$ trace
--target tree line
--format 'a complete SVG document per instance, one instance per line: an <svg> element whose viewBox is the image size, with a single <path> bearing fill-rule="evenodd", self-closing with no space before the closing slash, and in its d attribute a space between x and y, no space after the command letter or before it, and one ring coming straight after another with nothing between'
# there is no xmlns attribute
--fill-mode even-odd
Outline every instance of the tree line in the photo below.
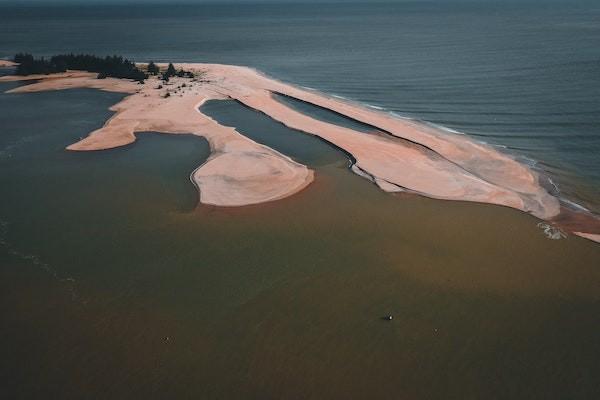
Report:
<svg viewBox="0 0 600 400"><path fill-rule="evenodd" d="M92 72L97 72L99 79L109 77L131 79L142 82L148 77L148 74L136 67L135 63L118 55L102 57L87 54L64 54L52 56L48 59L43 57L37 58L30 54L20 53L15 55L14 60L17 64L16 75L45 74L64 72L67 70L80 70Z"/></svg>
<svg viewBox="0 0 600 400"><path fill-rule="evenodd" d="M168 81L170 77L181 77L194 78L194 73L190 71L186 71L182 69L176 70L173 64L169 62L167 70L161 73L159 68L152 60L147 67L147 73L137 67L134 62L117 55L103 57L87 54L65 54L55 55L49 58L40 57L36 59L33 55L25 53L17 53L13 59L17 64L16 75L47 74L64 72L68 70L79 70L98 73L98 78L101 79L109 77L131 79L142 82L150 75L160 75L164 81Z"/></svg>

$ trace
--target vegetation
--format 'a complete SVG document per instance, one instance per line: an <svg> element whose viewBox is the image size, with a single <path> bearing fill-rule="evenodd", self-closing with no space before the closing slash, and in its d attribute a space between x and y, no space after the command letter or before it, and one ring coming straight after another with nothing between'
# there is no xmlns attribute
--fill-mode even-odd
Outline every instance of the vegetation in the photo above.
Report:
<svg viewBox="0 0 600 400"><path fill-rule="evenodd" d="M166 72L168 76L174 76L176 73L176 71L173 64L171 63L169 63L168 67Z"/></svg>
<svg viewBox="0 0 600 400"><path fill-rule="evenodd" d="M167 70L162 74L162 79L167 82L168 82L170 77L175 77L173 76L181 77L194 78L195 76L193 72L181 69L177 71L172 63L169 63Z"/></svg>
<svg viewBox="0 0 600 400"><path fill-rule="evenodd" d="M152 61L151 60L147 67L147 72L152 75L157 75L159 72L159 67Z"/></svg>
<svg viewBox="0 0 600 400"><path fill-rule="evenodd" d="M99 80L108 77L131 79L142 82L149 76L136 67L135 63L120 56L108 56L103 58L87 54L66 54L53 56L49 59L41 58L36 59L30 54L20 53L14 56L14 61L19 64L16 71L17 75L44 74L63 72L69 69L93 72L97 72Z"/></svg>
<svg viewBox="0 0 600 400"><path fill-rule="evenodd" d="M66 54L56 55L49 58L34 58L32 54L20 53L15 55L14 60L18 64L16 72L17 75L46 74L64 72L68 70L79 70L99 73L96 78L103 79L109 77L131 79L138 81L142 83L150 75L156 75L160 74L160 68L152 61L148 64L146 73L138 68L135 63L120 56L108 56L104 58L87 54ZM171 77L181 77L190 78L195 80L195 74L190 71L186 71L182 69L177 70L172 63L169 63L167 69L162 73L161 78L167 83Z"/></svg>

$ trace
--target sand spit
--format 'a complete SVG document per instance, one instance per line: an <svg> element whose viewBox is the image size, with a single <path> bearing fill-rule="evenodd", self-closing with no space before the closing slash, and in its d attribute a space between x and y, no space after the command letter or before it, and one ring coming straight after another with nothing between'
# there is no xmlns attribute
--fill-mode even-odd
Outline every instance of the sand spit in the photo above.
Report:
<svg viewBox="0 0 600 400"><path fill-rule="evenodd" d="M312 171L277 152L242 136L233 128L222 126L197 109L206 100L234 99L290 127L319 137L352 154L356 161L352 168L354 172L373 181L381 189L388 192L407 191L439 199L481 202L511 207L534 215L545 220L554 220L561 214L560 202L542 187L535 172L492 147L477 143L462 135L456 135L419 122L394 117L386 113L280 82L247 67L210 64L176 64L176 67L203 73L201 80L192 81L188 78L174 78L166 85L155 79L148 79L145 84L115 79L95 79L95 74L75 71L46 76L24 77L37 82L17 88L11 92L27 92L84 87L131 94L110 109L117 112L104 126L81 141L67 148L71 150L98 150L122 146L135 141L135 132L152 131L171 133L192 133L207 138L214 152L209 160L194 172L193 178L200 190L202 203L226 206L236 206L259 203L286 197L304 188L313 178ZM332 111L371 126L382 134L371 135L315 119L291 108L275 99L273 93L282 94ZM581 236L593 239L600 233L599 224L593 222L591 231L569 227L571 231L584 231ZM23 77L3 77L0 81L19 80ZM164 97L168 90L170 97Z"/></svg>
<svg viewBox="0 0 600 400"><path fill-rule="evenodd" d="M600 234L595 234L580 232L573 232L574 234L587 239L600 243Z"/></svg>
<svg viewBox="0 0 600 400"><path fill-rule="evenodd" d="M0 68L6 68L15 67L17 64L15 62L7 60L0 60Z"/></svg>

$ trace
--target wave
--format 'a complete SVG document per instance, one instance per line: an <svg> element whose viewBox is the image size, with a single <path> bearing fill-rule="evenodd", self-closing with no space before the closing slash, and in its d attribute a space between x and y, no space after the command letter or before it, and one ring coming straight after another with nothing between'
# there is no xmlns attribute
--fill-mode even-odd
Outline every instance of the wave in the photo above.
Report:
<svg viewBox="0 0 600 400"><path fill-rule="evenodd" d="M418 119L404 115L398 113L393 111L390 111L389 114L393 117L400 119L412 121L416 121Z"/></svg>
<svg viewBox="0 0 600 400"><path fill-rule="evenodd" d="M421 122L427 125L435 128L449 133L461 135L465 135L465 133L456 130L440 124L434 123L427 121L419 120L419 122Z"/></svg>
<svg viewBox="0 0 600 400"><path fill-rule="evenodd" d="M334 94L330 95L335 98L341 99L344 100L351 100L346 97Z"/></svg>

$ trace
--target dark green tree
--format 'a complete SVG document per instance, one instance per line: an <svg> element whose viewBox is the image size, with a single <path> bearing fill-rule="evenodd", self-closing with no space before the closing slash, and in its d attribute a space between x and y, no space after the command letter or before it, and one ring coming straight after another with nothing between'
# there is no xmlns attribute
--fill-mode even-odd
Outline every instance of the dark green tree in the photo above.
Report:
<svg viewBox="0 0 600 400"><path fill-rule="evenodd" d="M159 69L157 65L152 61L150 61L147 68L147 72L152 75L156 75L159 73Z"/></svg>
<svg viewBox="0 0 600 400"><path fill-rule="evenodd" d="M169 63L166 73L167 76L170 77L175 76L176 74L176 70L172 63Z"/></svg>

